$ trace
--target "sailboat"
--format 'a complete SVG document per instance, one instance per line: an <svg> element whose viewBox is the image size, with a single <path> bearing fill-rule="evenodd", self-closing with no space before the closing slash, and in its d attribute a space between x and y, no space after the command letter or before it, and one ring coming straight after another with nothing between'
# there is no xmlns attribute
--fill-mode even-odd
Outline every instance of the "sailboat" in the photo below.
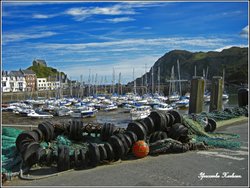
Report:
<svg viewBox="0 0 250 188"><path fill-rule="evenodd" d="M174 66L172 66L171 73L170 81L169 92L169 96L168 98L170 102L174 102L178 100L179 100L180 96L178 92L176 91L175 86L175 81L174 70Z"/></svg>

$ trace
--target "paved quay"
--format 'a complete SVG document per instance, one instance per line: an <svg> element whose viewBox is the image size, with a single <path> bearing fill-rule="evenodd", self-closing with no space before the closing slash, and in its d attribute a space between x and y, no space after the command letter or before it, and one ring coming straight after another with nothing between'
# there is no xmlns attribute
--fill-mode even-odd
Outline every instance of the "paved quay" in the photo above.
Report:
<svg viewBox="0 0 250 188"><path fill-rule="evenodd" d="M204 151L191 151L179 154L170 154L155 156L149 156L145 158L119 162L109 165L104 165L91 169L79 171L75 170L64 173L54 177L31 181L16 179L5 184L12 186L195 186L248 186L248 122L220 127L216 132L222 132L239 134L240 136L239 140L242 144L241 148L236 150L222 149L212 149ZM210 175L218 177L216 178L200 178L201 173L206 173L202 175Z"/></svg>

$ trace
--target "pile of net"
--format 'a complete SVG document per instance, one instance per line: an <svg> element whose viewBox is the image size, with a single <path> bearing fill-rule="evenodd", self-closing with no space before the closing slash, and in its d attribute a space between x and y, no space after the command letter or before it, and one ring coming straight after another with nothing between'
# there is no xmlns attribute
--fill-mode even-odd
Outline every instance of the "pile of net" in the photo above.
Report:
<svg viewBox="0 0 250 188"><path fill-rule="evenodd" d="M246 106L240 107L226 108L222 111L214 111L207 113L209 112L203 112L197 115L196 118L197 118L196 120L200 122L204 117L206 117L214 119L215 121L228 120L234 118L236 118L240 116L244 116L248 117L248 105Z"/></svg>
<svg viewBox="0 0 250 188"><path fill-rule="evenodd" d="M141 120L130 122L126 128L120 128L111 123L99 124L85 124L78 120L70 120L69 122L53 123L47 121L39 124L38 127L30 131L24 131L12 128L3 128L2 141L3 154L2 157L2 171L4 175L10 177L19 173L18 170L25 167L28 169L37 163L41 166L56 166L59 172L74 168L83 169L127 158L132 151L133 144L141 139L149 145L149 155L155 155L173 153L179 153L194 150L206 150L212 147L235 149L240 148L240 143L237 139L239 135L234 134L214 132L217 121L248 115L248 107L239 108L237 107L222 112L202 113L195 116L181 115L178 111L174 110L166 112L154 111L147 117Z"/></svg>

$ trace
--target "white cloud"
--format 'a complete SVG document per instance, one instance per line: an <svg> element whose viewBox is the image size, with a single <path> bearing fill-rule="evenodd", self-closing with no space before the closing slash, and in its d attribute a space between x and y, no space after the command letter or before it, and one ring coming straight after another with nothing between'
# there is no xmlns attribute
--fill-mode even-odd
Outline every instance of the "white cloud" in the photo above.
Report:
<svg viewBox="0 0 250 188"><path fill-rule="evenodd" d="M116 23L123 22L134 21L135 19L128 17L122 17L118 18L107 19L105 20L109 22Z"/></svg>
<svg viewBox="0 0 250 188"><path fill-rule="evenodd" d="M240 32L241 37L246 38L248 38L249 32L249 26L248 25L242 29L241 34Z"/></svg>
<svg viewBox="0 0 250 188"><path fill-rule="evenodd" d="M31 17L41 19L46 19L50 17L47 15L39 14L35 14Z"/></svg>
<svg viewBox="0 0 250 188"><path fill-rule="evenodd" d="M48 15L44 14L34 14L33 13L32 18L39 19L46 19L55 17L59 15L60 14L52 14Z"/></svg>
<svg viewBox="0 0 250 188"><path fill-rule="evenodd" d="M76 21L81 21L93 15L128 15L135 14L135 11L131 9L125 8L118 4L113 6L107 7L89 7L87 8L83 7L71 8L65 11L65 14L72 16L73 16Z"/></svg>
<svg viewBox="0 0 250 188"><path fill-rule="evenodd" d="M216 48L229 41L228 39L215 38L195 37L177 37L173 38L169 37L170 38L162 38L140 39L127 39L116 41L103 42L83 43L66 44L58 43L49 44L49 43L45 45L39 45L38 48L55 49L76 50L83 50L87 48L104 48L111 47L115 48L120 47L131 47L142 46L140 47L149 46L153 47L156 46L170 46L172 47L185 46L189 45L190 46L204 47L211 48Z"/></svg>
<svg viewBox="0 0 250 188"><path fill-rule="evenodd" d="M22 41L29 39L35 39L48 37L53 36L57 34L56 32L46 31L47 32L35 33L10 33L6 34L8 33L3 34L3 43L13 42Z"/></svg>

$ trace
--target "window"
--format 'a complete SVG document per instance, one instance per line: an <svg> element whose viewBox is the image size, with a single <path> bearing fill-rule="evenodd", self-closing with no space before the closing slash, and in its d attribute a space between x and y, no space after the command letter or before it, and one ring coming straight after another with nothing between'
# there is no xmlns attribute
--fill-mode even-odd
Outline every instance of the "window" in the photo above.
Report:
<svg viewBox="0 0 250 188"><path fill-rule="evenodd" d="M41 80L38 81L41 82Z"/></svg>
<svg viewBox="0 0 250 188"><path fill-rule="evenodd" d="M2 82L2 86L5 87L6 87L6 82Z"/></svg>

